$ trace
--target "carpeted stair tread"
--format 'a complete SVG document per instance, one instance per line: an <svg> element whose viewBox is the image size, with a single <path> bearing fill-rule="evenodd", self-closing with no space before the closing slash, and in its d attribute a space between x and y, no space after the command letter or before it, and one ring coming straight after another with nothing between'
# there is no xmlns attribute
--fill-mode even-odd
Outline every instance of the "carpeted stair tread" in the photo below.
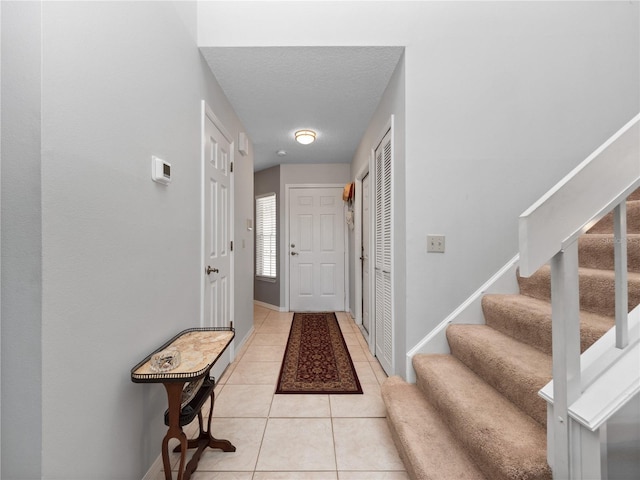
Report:
<svg viewBox="0 0 640 480"><path fill-rule="evenodd" d="M520 294L489 294L482 297L482 305L486 325L450 325L446 333L451 355L415 355L412 360L418 384L411 385L396 377L389 378L382 386L382 392L393 437L411 478L430 480L443 479L540 480L553 478L546 460L546 404L536 393L551 378L552 360L550 267L545 265L527 279L517 274ZM615 292L613 212L593 226L587 234L580 237L578 245L581 337L581 352L585 350L614 325ZM629 311L640 303L640 187L626 199Z"/></svg>
<svg viewBox="0 0 640 480"><path fill-rule="evenodd" d="M465 447L476 464L489 479L496 480L534 480L551 479L551 472L546 460L546 433L544 428L485 382L452 355L415 355L413 359L413 365L417 375L417 384L428 400L438 411L455 436Z"/></svg>
<svg viewBox="0 0 640 480"><path fill-rule="evenodd" d="M640 200L627 200L626 204L627 212L627 233L640 233ZM613 233L613 214L611 211L595 225L590 229L588 233Z"/></svg>
<svg viewBox="0 0 640 480"><path fill-rule="evenodd" d="M399 377L393 376L385 380L381 387L381 394L387 410L387 417L394 441L405 465L410 478L424 480L487 480L469 457L435 409L426 399L415 384L407 383Z"/></svg>
<svg viewBox="0 0 640 480"><path fill-rule="evenodd" d="M580 309L607 316L615 316L615 272L607 270L579 268L579 281ZM545 265L528 278L522 277L518 274L518 281L520 288L520 293L535 298L550 301L550 265ZM640 303L640 273L628 272L628 312Z"/></svg>
<svg viewBox="0 0 640 480"><path fill-rule="evenodd" d="M614 269L614 241L613 234L587 234L580 237L579 242L579 262L580 266L586 268L612 270ZM628 271L640 273L640 234L628 234L627 243L627 254Z"/></svg>
<svg viewBox="0 0 640 480"><path fill-rule="evenodd" d="M470 325L458 324L448 326L446 334L452 354L470 369L526 413L542 425L546 425L546 402L536 394L552 379L552 362L550 356L531 346L514 339L486 325Z"/></svg>
<svg viewBox="0 0 640 480"><path fill-rule="evenodd" d="M501 332L538 349L547 354L551 355L552 351L551 316L551 306L549 302L524 295L512 294L487 294L482 297L482 307L486 324ZM583 352L612 327L615 322L613 317L605 316L586 311L581 311L581 351Z"/></svg>

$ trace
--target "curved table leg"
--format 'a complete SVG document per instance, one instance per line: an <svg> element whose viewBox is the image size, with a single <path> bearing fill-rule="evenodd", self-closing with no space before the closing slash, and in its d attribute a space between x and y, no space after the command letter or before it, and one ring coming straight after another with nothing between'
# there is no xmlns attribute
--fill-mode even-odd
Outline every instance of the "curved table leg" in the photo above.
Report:
<svg viewBox="0 0 640 480"><path fill-rule="evenodd" d="M204 450L208 448L220 449L224 452L236 452L236 447L230 441L218 439L211 435L211 427L213 407L215 399L215 393L212 389L207 425L207 429L204 430L202 413L198 411L199 432L197 437L189 440L181 441L181 444L175 447L174 452L181 452L180 473L184 472L184 477L179 476L177 480L188 480L196 469L200 458ZM185 453L187 449L193 449L197 449L183 471ZM163 461L165 457L164 450L164 441L163 444ZM170 475L165 479L171 480Z"/></svg>
<svg viewBox="0 0 640 480"><path fill-rule="evenodd" d="M182 391L184 383L165 383L164 385L168 395L169 413L169 428L162 442L162 450L163 464L166 480L171 480L172 476L169 458L168 445L170 439L175 438L179 440L180 444L175 451L181 451L181 456L179 468L178 480L183 480L183 474L185 465L186 453L188 442L187 438L180 425L180 407Z"/></svg>
<svg viewBox="0 0 640 480"><path fill-rule="evenodd" d="M212 414L215 398L215 393L213 390L211 393L211 399L209 411L209 415L207 425L207 431L203 432L208 439L208 447L213 448L220 449L225 452L235 452L236 448L230 441L226 440L217 439L211 435L211 428Z"/></svg>

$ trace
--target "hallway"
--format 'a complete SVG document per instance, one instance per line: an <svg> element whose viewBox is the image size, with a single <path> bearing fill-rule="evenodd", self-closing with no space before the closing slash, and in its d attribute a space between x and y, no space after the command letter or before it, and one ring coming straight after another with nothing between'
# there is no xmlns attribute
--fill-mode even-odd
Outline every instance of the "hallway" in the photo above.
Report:
<svg viewBox="0 0 640 480"><path fill-rule="evenodd" d="M269 480L284 479L307 480L401 480L408 479L394 445L385 418L385 409L380 396L380 384L386 376L375 358L369 353L362 336L350 316L342 311L336 314L364 391L364 395L273 395L293 315L254 306L254 332L220 380L217 387L212 431L215 436L229 439L238 448L234 454L211 450L205 451L192 480ZM197 429L197 420L185 429L188 436L193 436ZM179 455L174 454L173 468L177 467Z"/></svg>

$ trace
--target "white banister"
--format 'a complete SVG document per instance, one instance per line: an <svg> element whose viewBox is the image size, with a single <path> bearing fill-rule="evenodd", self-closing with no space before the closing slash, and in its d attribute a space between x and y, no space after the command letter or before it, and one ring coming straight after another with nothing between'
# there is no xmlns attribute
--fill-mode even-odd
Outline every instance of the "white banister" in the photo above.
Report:
<svg viewBox="0 0 640 480"><path fill-rule="evenodd" d="M614 259L615 281L615 313L616 335L616 347L623 350L628 344L629 340L628 327L628 295L627 272L627 234L626 211L626 203L622 202L614 208Z"/></svg>
<svg viewBox="0 0 640 480"><path fill-rule="evenodd" d="M552 323L553 386L554 406L553 425L554 447L553 470L556 478L570 478L570 424L568 414L569 406L579 398L581 390L580 367L580 333L578 267L578 246L576 241L563 252L558 252L551 261Z"/></svg>
<svg viewBox="0 0 640 480"><path fill-rule="evenodd" d="M639 150L640 140L640 114L638 114L549 191L519 217L520 257L520 274L526 277L531 275L563 248L563 244L567 239L585 232L589 228L599 219L598 214L605 215L632 191L639 186L640 170ZM602 208L611 205L605 212Z"/></svg>
<svg viewBox="0 0 640 480"><path fill-rule="evenodd" d="M626 198L640 186L640 114L638 114L540 199L519 217L520 249L520 275L530 276L544 264L550 261L551 279L553 381L539 393L548 401L548 459L556 479L600 478L607 467L600 457L601 427L606 428L602 423L593 426L580 415L581 411L603 412L598 418L608 418L627 401L629 393L640 389L640 373L631 363L639 356L640 346L635 332L630 346L628 304ZM607 400L602 396L595 396L593 392L602 387L611 376L604 374L592 379L594 368L582 369L580 350L580 312L578 238L611 211L614 223L615 314L615 351L608 351L599 358L610 372L616 371L622 383L609 391L615 398Z"/></svg>
<svg viewBox="0 0 640 480"><path fill-rule="evenodd" d="M592 431L598 430L631 398L640 392L640 370L637 366L640 359L640 305L629 313L629 346L622 350L615 347L615 329L611 329L581 355L581 395L579 400L570 405L569 416L586 428ZM552 403L554 399L554 381L550 381L538 394L546 401Z"/></svg>

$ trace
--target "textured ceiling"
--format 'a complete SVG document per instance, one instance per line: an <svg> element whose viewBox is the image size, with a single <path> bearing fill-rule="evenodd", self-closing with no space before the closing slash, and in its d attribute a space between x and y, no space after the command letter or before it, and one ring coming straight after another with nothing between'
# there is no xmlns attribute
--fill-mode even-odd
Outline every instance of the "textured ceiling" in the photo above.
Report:
<svg viewBox="0 0 640 480"><path fill-rule="evenodd" d="M245 127L254 147L255 171L283 163L349 163L376 108L403 51L402 47L204 47L200 50ZM300 129L313 129L318 133L316 142L306 146L296 144L293 133ZM285 157L278 156L276 152L281 149L287 152Z"/></svg>

